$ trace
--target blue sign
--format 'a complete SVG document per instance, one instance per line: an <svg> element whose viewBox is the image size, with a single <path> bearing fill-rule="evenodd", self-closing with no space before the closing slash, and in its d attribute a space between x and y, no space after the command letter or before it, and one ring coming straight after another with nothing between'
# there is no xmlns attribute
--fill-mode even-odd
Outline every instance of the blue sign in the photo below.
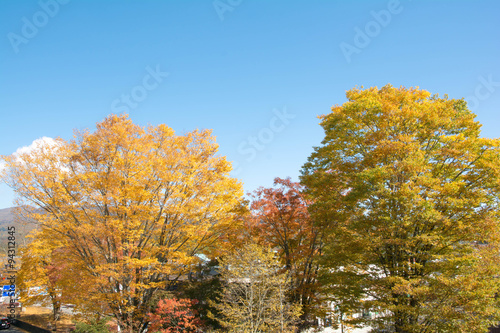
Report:
<svg viewBox="0 0 500 333"><path fill-rule="evenodd" d="M7 297L9 297L14 296L15 292L15 285L4 285L2 289L2 296Z"/></svg>

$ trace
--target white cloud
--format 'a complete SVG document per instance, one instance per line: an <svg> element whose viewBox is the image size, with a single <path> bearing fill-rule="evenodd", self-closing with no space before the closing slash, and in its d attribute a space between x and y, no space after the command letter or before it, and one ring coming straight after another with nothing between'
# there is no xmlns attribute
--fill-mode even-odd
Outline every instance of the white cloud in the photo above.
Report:
<svg viewBox="0 0 500 333"><path fill-rule="evenodd" d="M44 147L48 147L52 148L61 144L55 139L45 136L34 140L30 145L21 147L16 150L12 155L16 158L16 162L23 164L22 155L29 154L32 152L43 149ZM6 163L0 160L0 173L6 168Z"/></svg>
<svg viewBox="0 0 500 333"><path fill-rule="evenodd" d="M22 162L20 156L24 154L28 154L34 151L41 149L45 146L53 147L62 144L55 139L48 137L42 137L33 141L30 145L21 147L16 150L12 155L12 156L16 157L17 162ZM13 201L15 196L13 190L6 185L0 182L0 208L6 208L12 206ZM0 176L4 170L5 171L6 167L6 163L0 159ZM61 167L62 171L63 170L67 169L61 166Z"/></svg>
<svg viewBox="0 0 500 333"><path fill-rule="evenodd" d="M17 151L12 154L14 155L18 155L31 152L32 151L39 149L44 145L48 145L52 146L57 145L57 141L52 138L48 137L44 137L36 139L30 145L21 147L16 150Z"/></svg>

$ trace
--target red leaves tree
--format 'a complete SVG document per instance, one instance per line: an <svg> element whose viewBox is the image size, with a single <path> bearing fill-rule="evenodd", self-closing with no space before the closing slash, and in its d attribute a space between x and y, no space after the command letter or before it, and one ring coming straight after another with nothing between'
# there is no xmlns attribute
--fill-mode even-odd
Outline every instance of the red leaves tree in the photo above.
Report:
<svg viewBox="0 0 500 333"><path fill-rule="evenodd" d="M200 319L196 317L197 313L192 308L197 302L197 300L185 299L178 299L174 298L172 299L164 299L159 301L158 307L155 312L149 314L151 332L169 333L184 332L197 332L202 323Z"/></svg>
<svg viewBox="0 0 500 333"><path fill-rule="evenodd" d="M320 252L321 244L321 234L318 228L313 226L307 208L308 204L302 194L303 187L298 182L292 182L290 178L283 179L275 177L274 184L275 188L258 188L252 196L253 201L251 205L252 217L251 229L259 242L276 249L278 249L282 262L291 276L292 288L291 300L303 306L303 312L302 319L307 319L313 302L315 298L317 269L316 256Z"/></svg>

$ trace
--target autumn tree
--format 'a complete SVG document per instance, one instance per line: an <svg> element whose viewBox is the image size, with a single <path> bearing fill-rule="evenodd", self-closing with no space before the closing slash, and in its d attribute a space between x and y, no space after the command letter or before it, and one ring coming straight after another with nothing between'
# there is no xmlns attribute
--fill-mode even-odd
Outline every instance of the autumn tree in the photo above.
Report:
<svg viewBox="0 0 500 333"><path fill-rule="evenodd" d="M146 317L151 305L149 301L157 290L166 288L189 270L191 265L196 259L195 254L202 252L209 253L216 245L219 236L232 228L242 195L241 184L229 176L231 165L224 157L217 155L218 146L209 130L198 130L177 136L173 130L164 125L141 127L132 123L128 116L111 115L98 124L95 131L76 132L74 139L68 142L58 138L53 144L40 144L35 150L4 157L5 166L2 179L16 191L20 205L40 207L43 213L33 213L31 217L63 242L63 246L69 250L75 265L92 279L93 290L109 307L123 332L146 332L148 323Z"/></svg>
<svg viewBox="0 0 500 333"><path fill-rule="evenodd" d="M159 301L157 309L152 313L149 314L149 318L151 322L150 330L153 332L165 333L190 332L199 332L202 325L201 321L193 307L197 302L196 300L171 298L173 299L163 299Z"/></svg>
<svg viewBox="0 0 500 333"><path fill-rule="evenodd" d="M55 327L60 316L60 312L63 299L63 282L61 278L61 273L65 268L61 257L61 253L58 249L58 241L53 238L49 245L49 238L36 237L41 235L42 231L38 231L31 234L35 239L26 246L20 249L21 257L21 265L18 274L17 283L23 302L25 306L36 304L52 308L52 320Z"/></svg>
<svg viewBox="0 0 500 333"><path fill-rule="evenodd" d="M280 262L275 256L274 251L256 244L248 244L219 260L220 273L223 284L221 295L216 302L212 302L213 306L219 311L221 317L216 319L231 332L246 333L277 332L293 332L295 324L300 314L300 307L288 301L286 295L290 288L290 281L288 275L282 271Z"/></svg>
<svg viewBox="0 0 500 333"><path fill-rule="evenodd" d="M314 202L312 208L314 222L328 233L323 256L325 292L345 310L365 308L382 314L368 322L372 325L388 328L393 332L485 332L500 321L500 309L496 295L499 289L499 213L500 167L499 140L480 137L480 125L463 100L443 98L415 88L396 88L388 85L382 88L354 89L347 92L348 101L342 105L332 107L332 112L320 117L325 136L321 146L316 148L303 168L301 178Z"/></svg>
<svg viewBox="0 0 500 333"><path fill-rule="evenodd" d="M73 304L78 317L90 318L98 321L104 316L109 315L110 309L100 296L95 293L95 278L81 267L78 258L68 248L63 246L64 242L53 236L51 230L41 228L32 231L27 237L31 241L20 249L21 258L20 259L21 265L18 273L17 282L22 300L24 305L31 305L38 304L52 308L52 315L53 327L55 327L60 317L61 305L66 304Z"/></svg>
<svg viewBox="0 0 500 333"><path fill-rule="evenodd" d="M71 304L73 307L74 319L81 320L97 324L106 319L113 316L112 311L107 301L102 296L96 288L99 284L99 279L83 266L78 254L73 252L71 248L66 246L57 248L53 252L53 265L57 267L58 273L57 278L58 286L63 296L61 300L62 304ZM45 239L51 237L52 233L49 231ZM37 238L40 240L45 238Z"/></svg>
<svg viewBox="0 0 500 333"><path fill-rule="evenodd" d="M291 281L291 291L289 296L291 301L302 306L302 324L307 327L307 323L316 320L311 316L317 297L317 279L318 263L316 259L321 250L321 233L318 227L313 226L307 209L308 205L302 193L303 188L298 182L292 182L290 178L283 179L275 177L274 182L275 188L265 188L261 187L253 193L251 207L251 230L259 243L278 250L279 257Z"/></svg>

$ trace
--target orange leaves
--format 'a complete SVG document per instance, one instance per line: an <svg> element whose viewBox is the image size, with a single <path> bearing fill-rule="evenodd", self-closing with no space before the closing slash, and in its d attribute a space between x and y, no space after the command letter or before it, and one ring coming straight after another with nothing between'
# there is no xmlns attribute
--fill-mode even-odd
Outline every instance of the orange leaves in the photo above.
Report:
<svg viewBox="0 0 500 333"><path fill-rule="evenodd" d="M200 319L196 317L197 312L191 308L198 302L196 300L184 299L178 299L174 298L172 299L163 299L159 301L158 306L155 312L149 314L149 319L151 323L150 330L153 331L163 333L190 332L197 332L199 328L202 324Z"/></svg>
<svg viewBox="0 0 500 333"><path fill-rule="evenodd" d="M274 178L275 188L258 188L252 196L251 213L251 230L254 236L259 243L277 250L279 254L281 262L284 266L292 281L291 286L292 290L291 295L293 301L302 304L306 316L315 297L316 289L315 285L317 268L316 257L320 253L321 243L321 231L313 225L307 209L308 204L302 193L303 188L299 183L293 182L288 178L284 179Z"/></svg>
<svg viewBox="0 0 500 333"><path fill-rule="evenodd" d="M257 237L262 239L263 243L269 246L279 247L286 259L287 265L290 265L291 257L297 255L296 251L300 252L302 247L311 240L313 232L309 217L305 200L302 196L300 184L292 182L289 178L285 179L275 178L274 183L280 187L276 189L270 188L258 188L252 196L253 200L251 205L252 215L252 224Z"/></svg>

